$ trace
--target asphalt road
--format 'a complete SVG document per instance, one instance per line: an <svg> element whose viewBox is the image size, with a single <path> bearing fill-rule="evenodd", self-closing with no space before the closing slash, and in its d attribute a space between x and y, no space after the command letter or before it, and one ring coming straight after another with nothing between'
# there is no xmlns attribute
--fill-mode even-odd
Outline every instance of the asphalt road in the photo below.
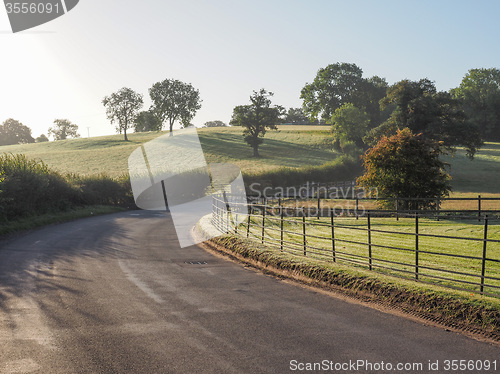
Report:
<svg viewBox="0 0 500 374"><path fill-rule="evenodd" d="M415 372L452 373L451 360L496 360L496 371L500 373L500 347L338 299L281 281L212 255L197 247L179 248L171 219L166 213L135 211L91 218L45 228L13 240L0 242L0 373L214 373L365 372L364 366L354 367L358 359L373 366L371 372ZM300 370L310 368L306 363L322 363L324 371ZM417 366L396 371L398 364L422 364L422 370ZM437 370L429 370L429 361ZM491 369L473 372L496 372Z"/></svg>

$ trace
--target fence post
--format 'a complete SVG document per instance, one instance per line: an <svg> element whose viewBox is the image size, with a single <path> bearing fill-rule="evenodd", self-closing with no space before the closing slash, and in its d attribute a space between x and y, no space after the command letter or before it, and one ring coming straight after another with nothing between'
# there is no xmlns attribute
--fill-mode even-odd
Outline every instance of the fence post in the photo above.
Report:
<svg viewBox="0 0 500 374"><path fill-rule="evenodd" d="M265 229L265 225L266 209L266 205L264 205L264 207L262 217L262 244L264 243Z"/></svg>
<svg viewBox="0 0 500 374"><path fill-rule="evenodd" d="M372 255L371 236L371 222L370 213L367 214L368 224L368 236L369 262L369 270L372 270Z"/></svg>
<svg viewBox="0 0 500 374"><path fill-rule="evenodd" d="M483 249L482 262L481 279L480 292L483 293L484 287L484 282L486 263L486 252L487 246L488 226L488 218L489 217L485 216L484 221L484 234Z"/></svg>
<svg viewBox="0 0 500 374"><path fill-rule="evenodd" d="M321 203L321 199L320 194L318 189L318 194L317 211L317 219L321 218L320 217L320 215L319 211L320 213Z"/></svg>
<svg viewBox="0 0 500 374"><path fill-rule="evenodd" d="M359 218L358 212L359 206L359 199L360 198L356 197L356 205L355 210L356 220L360 219Z"/></svg>
<svg viewBox="0 0 500 374"><path fill-rule="evenodd" d="M478 195L478 220L480 223L481 217L481 195Z"/></svg>
<svg viewBox="0 0 500 374"><path fill-rule="evenodd" d="M419 218L418 213L416 213L415 218L415 279L418 280L419 278Z"/></svg>
<svg viewBox="0 0 500 374"><path fill-rule="evenodd" d="M399 201L398 197L396 197L395 204L396 214L396 218L398 222L399 220L399 216L398 212L399 208Z"/></svg>
<svg viewBox="0 0 500 374"><path fill-rule="evenodd" d="M307 255L306 232L305 216L305 212L303 210L302 218L303 224L302 222L303 230L303 246L304 256L306 256Z"/></svg>
<svg viewBox="0 0 500 374"><path fill-rule="evenodd" d="M238 234L238 213L235 213L235 217L234 221L235 227L235 234Z"/></svg>
<svg viewBox="0 0 500 374"><path fill-rule="evenodd" d="M253 207L251 206L249 210L247 225L247 238L249 237L250 225L252 211Z"/></svg>
<svg viewBox="0 0 500 374"><path fill-rule="evenodd" d="M437 221L441 220L440 219L439 214L440 216L440 199L438 196L437 201Z"/></svg>
<svg viewBox="0 0 500 374"><path fill-rule="evenodd" d="M284 208L280 207L280 214L281 218L280 227L280 239L281 251L283 251L283 238L284 236L283 231L283 227L284 219L283 221L284 215L283 209Z"/></svg>
<svg viewBox="0 0 500 374"><path fill-rule="evenodd" d="M332 246L333 262L336 262L335 244L335 240L334 221L334 210L332 209L330 210L331 228L331 232Z"/></svg>

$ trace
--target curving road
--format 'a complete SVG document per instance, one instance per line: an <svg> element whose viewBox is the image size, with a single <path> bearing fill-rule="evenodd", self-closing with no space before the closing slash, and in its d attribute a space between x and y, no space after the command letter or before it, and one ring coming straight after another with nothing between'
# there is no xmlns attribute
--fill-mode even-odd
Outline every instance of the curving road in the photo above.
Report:
<svg viewBox="0 0 500 374"><path fill-rule="evenodd" d="M216 257L195 246L179 249L171 219L167 213L135 211L91 218L45 228L8 241L0 242L0 373L269 373L310 372L457 372L446 368L447 360L497 360L497 372L500 372L500 348L496 346L328 296L286 283ZM365 366L353 367L357 360L363 360ZM396 370L398 363L407 365L406 369ZM437 370L428 370L430 361Z"/></svg>

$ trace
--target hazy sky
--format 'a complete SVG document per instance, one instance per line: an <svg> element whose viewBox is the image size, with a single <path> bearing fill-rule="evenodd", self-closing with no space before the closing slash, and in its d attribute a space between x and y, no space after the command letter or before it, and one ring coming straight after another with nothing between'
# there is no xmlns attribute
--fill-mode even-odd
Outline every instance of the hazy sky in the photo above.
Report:
<svg viewBox="0 0 500 374"><path fill-rule="evenodd" d="M318 69L337 62L355 63L363 69L365 77L376 75L383 77L391 84L405 78L416 80L426 77L434 81L440 91L458 86L469 68L500 67L500 1L421 0L417 1L295 0L141 0L81 0L74 9L56 20L24 32L12 34L5 9L0 3L0 122L12 117L19 120L32 129L35 137L46 132L56 118L67 118L79 125L81 136L87 136L88 126L91 137L115 133L114 126L107 121L101 99L125 86L144 95L146 110L149 106L148 89L153 83L168 78L189 82L200 91L203 104L193 121L198 126L209 120L230 121L233 107L248 103L252 91L264 88L275 93L273 102L287 107L301 107L300 91L304 84L313 80Z"/></svg>

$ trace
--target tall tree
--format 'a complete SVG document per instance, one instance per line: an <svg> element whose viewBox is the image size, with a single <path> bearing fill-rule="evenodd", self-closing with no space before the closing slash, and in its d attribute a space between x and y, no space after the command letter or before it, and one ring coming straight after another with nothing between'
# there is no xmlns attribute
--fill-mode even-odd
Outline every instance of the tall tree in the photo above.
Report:
<svg viewBox="0 0 500 374"><path fill-rule="evenodd" d="M150 109L158 118L162 125L167 121L170 132L172 134L174 122L179 121L183 127L188 127L197 110L201 108L201 101L199 91L195 89L191 84L185 83L178 80L166 79L156 83L149 89L149 94L152 101L152 105Z"/></svg>
<svg viewBox="0 0 500 374"><path fill-rule="evenodd" d="M488 69L470 69L463 79L459 87L449 91L454 97L463 101L465 111L471 123L479 128L481 135L484 140L492 140L496 141L500 140L500 70L495 68Z"/></svg>
<svg viewBox="0 0 500 374"><path fill-rule="evenodd" d="M259 152L259 145L263 143L263 139L268 129L277 129L277 125L282 122L282 117L284 114L284 108L280 106L271 106L271 97L273 93L262 89L258 91L254 91L250 97L251 105L246 105L238 106L233 109L233 114L230 123L233 126L240 126L244 127L243 135L245 140L253 149L253 153L254 157L260 157Z"/></svg>
<svg viewBox="0 0 500 374"><path fill-rule="evenodd" d="M31 129L24 125L20 122L14 119L10 118L6 120L0 126L0 145L24 144L29 143L34 143L35 141L31 134Z"/></svg>
<svg viewBox="0 0 500 374"><path fill-rule="evenodd" d="M226 125L223 121L217 120L212 120L214 121L209 121L205 122L204 126L202 127L227 127L227 123Z"/></svg>
<svg viewBox="0 0 500 374"><path fill-rule="evenodd" d="M49 137L52 133L54 140L64 140L68 138L79 138L80 136L77 131L78 131L78 126L70 121L66 119L54 119L54 127L50 127L48 130Z"/></svg>
<svg viewBox="0 0 500 374"><path fill-rule="evenodd" d="M148 110L149 111L143 111L139 112L134 122L134 126L135 132L159 131L160 131L162 126L160 121L155 114Z"/></svg>
<svg viewBox="0 0 500 374"><path fill-rule="evenodd" d="M362 70L356 64L342 63L330 64L325 68L319 69L313 83L307 83L301 91L300 99L303 99L303 108L306 115L308 115L311 121L315 121L319 119L329 120L335 110L345 103L350 102L356 105L355 93L362 81Z"/></svg>
<svg viewBox="0 0 500 374"><path fill-rule="evenodd" d="M43 142L47 142L49 141L48 137L44 134L41 134L40 136L35 139L35 142L39 143Z"/></svg>
<svg viewBox="0 0 500 374"><path fill-rule="evenodd" d="M422 79L418 81L401 80L389 88L386 96L381 102L382 108L393 106L394 110L388 120L378 127L374 129L365 137L365 141L374 145L381 137L395 134L397 129L408 128L415 133L421 133L427 138L443 142L444 146L453 151L455 146L465 146L468 156L472 158L482 143L477 127L468 121L462 107L461 102L445 92L437 92L433 82L427 79Z"/></svg>
<svg viewBox="0 0 500 374"><path fill-rule="evenodd" d="M312 123L311 122L308 117L304 114L304 112L302 108L289 108L286 114L284 119L284 123L290 124L303 125L309 125Z"/></svg>
<svg viewBox="0 0 500 374"><path fill-rule="evenodd" d="M362 147L364 145L362 139L365 135L367 131L370 119L367 113L356 107L351 103L346 103L336 110L332 116L331 121L335 139L340 143L353 142L358 146Z"/></svg>
<svg viewBox="0 0 500 374"><path fill-rule="evenodd" d="M131 89L125 87L101 100L106 109L106 114L111 123L116 123L116 128L119 133L124 133L124 140L128 142L127 131L134 123L139 111L143 105L143 99L142 95L137 93Z"/></svg>
<svg viewBox="0 0 500 374"><path fill-rule="evenodd" d="M335 110L347 103L351 103L358 108L366 112L370 117L370 128L376 127L384 120L383 115L380 110L379 101L385 96L388 85L385 79L375 76L367 79L362 77L363 71L356 64L346 63L335 63L319 70L313 82L305 85L301 92L301 98L303 101L303 108L305 113L313 123L319 119L324 122L329 121Z"/></svg>
<svg viewBox="0 0 500 374"><path fill-rule="evenodd" d="M451 178L444 170L445 164L440 160L440 156L443 152L441 143L428 139L421 135L414 135L410 129L397 130L396 134L389 137L383 136L375 146L367 151L363 157L365 172L356 182L367 189L377 188L378 197L389 198L435 198L446 197L451 190L450 182ZM436 201L423 199L404 200L401 209L421 209L435 206ZM382 200L381 204L386 207L394 208L394 201L386 201Z"/></svg>

